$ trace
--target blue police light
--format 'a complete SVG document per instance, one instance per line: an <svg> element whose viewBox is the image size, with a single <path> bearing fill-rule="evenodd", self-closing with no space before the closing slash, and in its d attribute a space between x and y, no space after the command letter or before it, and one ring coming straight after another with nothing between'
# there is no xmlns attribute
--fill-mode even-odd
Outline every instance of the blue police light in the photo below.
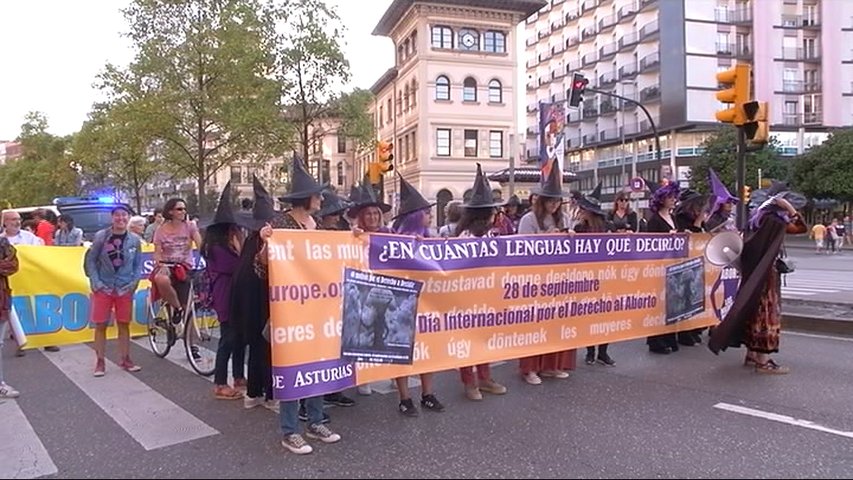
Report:
<svg viewBox="0 0 853 480"><path fill-rule="evenodd" d="M104 197L86 196L81 197L57 197L53 199L53 204L56 205L79 204L88 204L92 203L109 204L117 203L113 197L103 196Z"/></svg>

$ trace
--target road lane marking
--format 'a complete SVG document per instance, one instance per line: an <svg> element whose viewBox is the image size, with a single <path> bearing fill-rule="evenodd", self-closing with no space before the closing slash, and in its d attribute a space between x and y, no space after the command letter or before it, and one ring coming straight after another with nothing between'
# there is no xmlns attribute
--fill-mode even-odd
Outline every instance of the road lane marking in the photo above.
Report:
<svg viewBox="0 0 853 480"><path fill-rule="evenodd" d="M836 336L819 334L814 334L796 331L786 330L784 335L790 335L806 337L813 338L826 339L843 341L848 342L853 342L853 338L849 337Z"/></svg>
<svg viewBox="0 0 853 480"><path fill-rule="evenodd" d="M774 413L726 403L718 403L713 407L718 409L755 417L786 424L814 430L835 435L853 439L853 432L843 431L834 429L820 425L811 421Z"/></svg>
<svg viewBox="0 0 853 480"><path fill-rule="evenodd" d="M174 403L131 374L124 371L110 361L106 360L107 376L95 379L92 375L95 357L92 349L84 345L65 346L61 351L44 356L50 361L126 432L146 450L152 450L218 434L219 432Z"/></svg>
<svg viewBox="0 0 853 480"><path fill-rule="evenodd" d="M3 433L0 437L0 467L0 478L35 478L55 474L58 470L40 439L35 432L26 416L15 400L0 400L0 422L3 426Z"/></svg>

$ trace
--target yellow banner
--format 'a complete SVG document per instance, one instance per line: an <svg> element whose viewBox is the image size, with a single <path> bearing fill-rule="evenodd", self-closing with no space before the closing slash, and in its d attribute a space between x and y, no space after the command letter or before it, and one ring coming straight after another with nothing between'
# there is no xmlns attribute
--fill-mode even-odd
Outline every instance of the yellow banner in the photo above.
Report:
<svg viewBox="0 0 853 480"><path fill-rule="evenodd" d="M373 235L356 238L350 232L276 231L270 243L270 292L274 383L277 398L287 400L337 391L358 384L402 376L511 359L710 326L720 321L737 291L738 272L708 264L702 255L710 234L654 234L552 235L454 239L419 239L390 235Z"/></svg>

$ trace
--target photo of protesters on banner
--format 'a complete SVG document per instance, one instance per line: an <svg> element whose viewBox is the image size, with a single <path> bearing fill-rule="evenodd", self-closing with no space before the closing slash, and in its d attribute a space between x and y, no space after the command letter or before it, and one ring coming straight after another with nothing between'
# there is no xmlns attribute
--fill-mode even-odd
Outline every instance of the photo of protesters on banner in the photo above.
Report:
<svg viewBox="0 0 853 480"><path fill-rule="evenodd" d="M666 280L666 324L668 325L688 319L703 312L705 307L705 300L704 263L702 258L695 258L689 261L667 267Z"/></svg>

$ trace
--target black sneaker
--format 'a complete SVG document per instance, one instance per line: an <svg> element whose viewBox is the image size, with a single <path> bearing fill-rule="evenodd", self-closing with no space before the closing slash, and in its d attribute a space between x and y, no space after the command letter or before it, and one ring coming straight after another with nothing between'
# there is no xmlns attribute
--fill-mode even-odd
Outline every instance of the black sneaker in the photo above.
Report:
<svg viewBox="0 0 853 480"><path fill-rule="evenodd" d="M418 416L418 411L411 399L400 400L399 409L400 413L406 416L413 417Z"/></svg>
<svg viewBox="0 0 853 480"><path fill-rule="evenodd" d="M181 323L183 319L184 315L183 310L181 309L173 309L171 321L172 321L172 323L176 325Z"/></svg>
<svg viewBox="0 0 853 480"><path fill-rule="evenodd" d="M328 405L333 405L343 407L353 407L356 403L354 400L341 393L334 393L330 394L324 395L324 403Z"/></svg>
<svg viewBox="0 0 853 480"><path fill-rule="evenodd" d="M199 352L199 347L194 345L193 344L190 348L192 357L197 361L201 360L201 356Z"/></svg>
<svg viewBox="0 0 853 480"><path fill-rule="evenodd" d="M423 396L420 402L423 408L435 412L443 412L445 407L433 394L429 394Z"/></svg>
<svg viewBox="0 0 853 480"><path fill-rule="evenodd" d="M602 353L604 354L599 354L598 358L598 362L604 364L602 365L611 366L615 366L615 361L606 353Z"/></svg>
<svg viewBox="0 0 853 480"><path fill-rule="evenodd" d="M304 404L300 403L300 408L299 406L298 416L299 420L303 422L307 422L308 420L307 409L306 411ZM330 423L330 419L329 415L324 412L323 417L319 424L326 424Z"/></svg>
<svg viewBox="0 0 853 480"><path fill-rule="evenodd" d="M590 352L588 351L585 358L585 363L588 365L594 365L595 363L595 357L594 352Z"/></svg>

